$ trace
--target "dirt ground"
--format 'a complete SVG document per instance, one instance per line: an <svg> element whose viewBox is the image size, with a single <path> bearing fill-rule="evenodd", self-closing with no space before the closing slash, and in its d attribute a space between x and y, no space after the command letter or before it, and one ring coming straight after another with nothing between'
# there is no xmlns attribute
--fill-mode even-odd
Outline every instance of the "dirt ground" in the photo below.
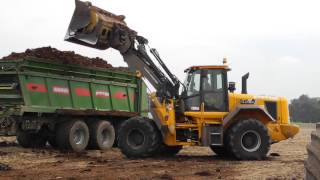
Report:
<svg viewBox="0 0 320 180"><path fill-rule="evenodd" d="M0 179L67 179L71 180L76 179L270 179L304 179L304 161L307 156L305 148L310 140L310 132L314 130L314 126L303 126L301 131L297 137L272 145L269 157L264 161L237 161L230 159L222 159L215 155L209 148L197 147L185 147L177 156L169 158L154 158L130 160L125 158L117 148L105 152L97 151L89 151L85 153L78 154L74 153L65 153L53 150L49 147L45 149L24 149L13 143L3 143L6 142L14 142L15 138L0 138L0 163L8 165L12 170L0 171Z"/></svg>

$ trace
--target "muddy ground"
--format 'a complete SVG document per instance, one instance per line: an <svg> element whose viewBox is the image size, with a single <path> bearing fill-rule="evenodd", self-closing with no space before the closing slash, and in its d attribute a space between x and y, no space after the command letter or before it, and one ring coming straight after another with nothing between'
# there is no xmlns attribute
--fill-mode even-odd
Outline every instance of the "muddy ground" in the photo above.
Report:
<svg viewBox="0 0 320 180"><path fill-rule="evenodd" d="M215 155L208 148L198 147L185 147L177 156L170 158L154 158L130 160L125 158L116 148L105 152L97 151L90 151L81 154L60 152L49 147L45 149L24 149L15 144L15 138L0 138L0 169L2 164L8 165L12 170L0 171L0 179L67 179L71 180L76 179L303 179L304 175L304 161L307 155L305 148L310 139L310 132L315 129L314 126L304 126L299 134L296 138L287 140L277 144L272 145L271 154L266 161L237 161L230 159L222 159Z"/></svg>

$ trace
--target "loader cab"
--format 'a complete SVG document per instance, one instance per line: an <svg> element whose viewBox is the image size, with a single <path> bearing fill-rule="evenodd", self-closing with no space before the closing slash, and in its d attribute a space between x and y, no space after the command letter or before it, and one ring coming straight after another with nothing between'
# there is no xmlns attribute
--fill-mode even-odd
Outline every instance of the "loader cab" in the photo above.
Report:
<svg viewBox="0 0 320 180"><path fill-rule="evenodd" d="M222 66L194 66L187 69L184 71L188 74L184 83L184 89L181 95L184 102L185 111L201 111L201 107L204 106L204 111L209 112L228 112L228 90L227 71L231 69L224 65Z"/></svg>

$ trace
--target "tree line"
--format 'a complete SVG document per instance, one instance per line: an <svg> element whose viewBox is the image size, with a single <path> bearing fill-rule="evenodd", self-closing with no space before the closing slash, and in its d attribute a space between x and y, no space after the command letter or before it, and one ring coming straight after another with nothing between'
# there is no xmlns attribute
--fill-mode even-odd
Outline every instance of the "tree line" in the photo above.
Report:
<svg viewBox="0 0 320 180"><path fill-rule="evenodd" d="M320 98L312 98L307 95L301 95L299 98L291 100L291 102L289 106L290 116L291 121L299 122L312 123L320 122Z"/></svg>

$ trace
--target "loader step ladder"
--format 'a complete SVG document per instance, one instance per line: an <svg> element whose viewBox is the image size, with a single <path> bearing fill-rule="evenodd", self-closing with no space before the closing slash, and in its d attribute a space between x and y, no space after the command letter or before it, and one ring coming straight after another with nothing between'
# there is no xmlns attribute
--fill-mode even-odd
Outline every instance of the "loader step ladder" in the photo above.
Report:
<svg viewBox="0 0 320 180"><path fill-rule="evenodd" d="M202 135L202 145L205 146L223 146L223 128L222 124L206 124L203 126Z"/></svg>
<svg viewBox="0 0 320 180"><path fill-rule="evenodd" d="M213 146L222 146L223 144L223 133L221 132L214 132L210 133L210 145Z"/></svg>

